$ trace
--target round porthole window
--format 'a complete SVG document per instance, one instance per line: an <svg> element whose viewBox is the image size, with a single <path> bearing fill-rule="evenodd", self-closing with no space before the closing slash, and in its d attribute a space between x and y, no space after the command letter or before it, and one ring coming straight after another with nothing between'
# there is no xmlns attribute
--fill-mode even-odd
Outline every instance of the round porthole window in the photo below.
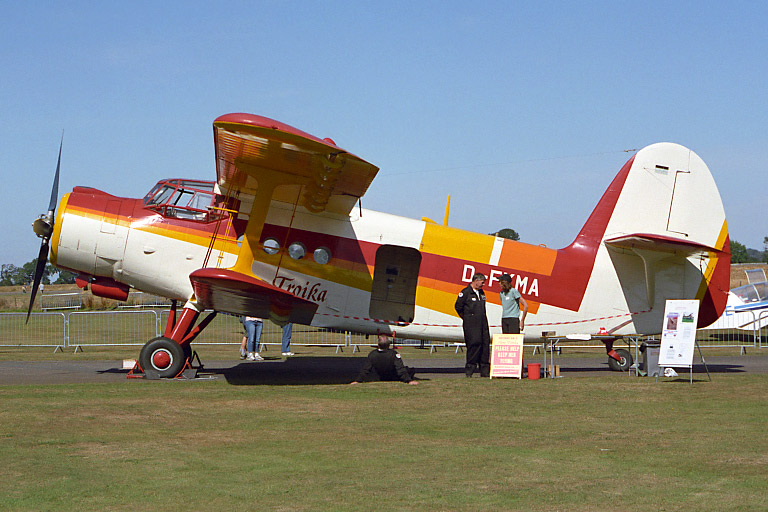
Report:
<svg viewBox="0 0 768 512"><path fill-rule="evenodd" d="M275 238L269 238L264 241L263 245L263 249L267 254L272 255L277 254L280 248L280 244Z"/></svg>
<svg viewBox="0 0 768 512"><path fill-rule="evenodd" d="M294 259L298 260L303 258L306 254L306 248L302 243L298 242L294 242L288 246L288 250L289 256Z"/></svg>
<svg viewBox="0 0 768 512"><path fill-rule="evenodd" d="M315 261L320 264L326 264L330 261L331 257L330 250L324 247L319 247L314 251L313 256Z"/></svg>

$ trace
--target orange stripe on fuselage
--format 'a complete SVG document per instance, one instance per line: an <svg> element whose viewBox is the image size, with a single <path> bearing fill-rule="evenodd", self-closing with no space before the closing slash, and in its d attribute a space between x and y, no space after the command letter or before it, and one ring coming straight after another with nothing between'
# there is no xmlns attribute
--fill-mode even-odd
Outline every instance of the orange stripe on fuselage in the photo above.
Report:
<svg viewBox="0 0 768 512"><path fill-rule="evenodd" d="M552 272L557 256L557 251L543 246L536 246L510 240L504 240L498 266L516 270L523 272L549 276Z"/></svg>

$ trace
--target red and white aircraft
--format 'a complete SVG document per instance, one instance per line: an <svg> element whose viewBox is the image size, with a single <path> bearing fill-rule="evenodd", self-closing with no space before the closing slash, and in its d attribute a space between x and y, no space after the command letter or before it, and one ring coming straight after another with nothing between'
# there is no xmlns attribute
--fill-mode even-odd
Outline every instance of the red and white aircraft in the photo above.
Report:
<svg viewBox="0 0 768 512"><path fill-rule="evenodd" d="M76 187L57 204L58 166L48 213L36 221L35 230L43 239L38 263L40 274L50 247L52 264L79 274L78 283L97 295L124 300L131 288L186 302L181 314L171 314L164 336L148 341L138 359L143 369L164 376L177 376L190 354L189 344L205 325L194 325L204 309L365 333L397 332L400 337L447 341L463 341L461 322L454 310L455 297L477 271L487 275L488 316L492 324L500 324L499 275L507 272L530 306L524 336L539 339L545 331L567 334L602 334L610 357L628 367L629 352L612 350L613 337L659 333L666 299L700 299L699 325L705 326L716 320L725 308L729 284L730 250L726 220L719 193L707 166L693 151L672 143L653 144L637 152L619 171L571 245L557 250L457 229L445 225L362 209L358 204L379 168L338 147L331 139L321 139L269 118L240 113L221 116L213 122L217 182L177 179L161 181L142 199L120 198L92 188Z"/></svg>

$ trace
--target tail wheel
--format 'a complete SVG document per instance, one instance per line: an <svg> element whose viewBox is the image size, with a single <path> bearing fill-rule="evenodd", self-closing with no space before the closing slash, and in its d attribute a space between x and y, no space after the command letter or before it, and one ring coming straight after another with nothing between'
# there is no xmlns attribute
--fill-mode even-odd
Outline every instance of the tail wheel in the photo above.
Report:
<svg viewBox="0 0 768 512"><path fill-rule="evenodd" d="M184 348L174 341L168 338L162 337L157 337L146 343L142 349L139 356L139 363L144 372L153 371L160 377L174 377L181 372L187 359Z"/></svg>
<svg viewBox="0 0 768 512"><path fill-rule="evenodd" d="M615 371L628 371L633 363L633 359L631 354L628 350L622 349L618 349L614 352L616 352L620 359L619 360L609 357L608 362L611 369Z"/></svg>

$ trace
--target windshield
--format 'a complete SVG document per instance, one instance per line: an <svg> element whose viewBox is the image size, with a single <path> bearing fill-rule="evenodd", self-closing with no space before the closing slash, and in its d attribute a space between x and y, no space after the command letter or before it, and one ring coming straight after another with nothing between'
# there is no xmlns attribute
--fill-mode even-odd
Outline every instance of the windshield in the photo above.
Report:
<svg viewBox="0 0 768 512"><path fill-rule="evenodd" d="M214 182L187 180L174 180L163 180L155 185L144 198L145 205L167 216L185 219L206 221L211 217L208 207L213 205L215 197L213 192L214 188Z"/></svg>

